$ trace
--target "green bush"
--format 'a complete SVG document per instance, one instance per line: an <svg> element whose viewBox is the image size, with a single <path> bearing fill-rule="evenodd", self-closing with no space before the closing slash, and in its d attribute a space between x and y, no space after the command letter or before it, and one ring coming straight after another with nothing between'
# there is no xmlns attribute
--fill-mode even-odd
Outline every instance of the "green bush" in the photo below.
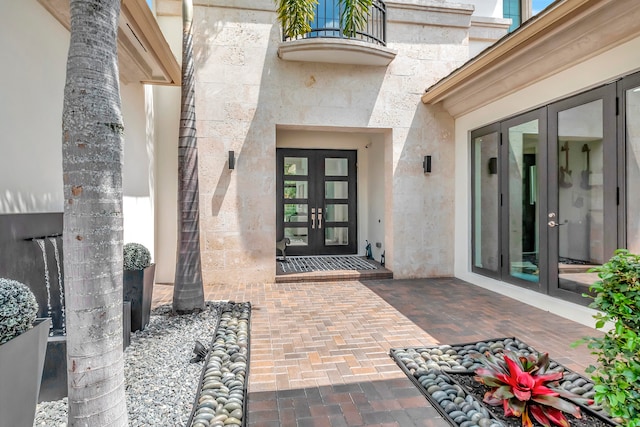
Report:
<svg viewBox="0 0 640 427"><path fill-rule="evenodd" d="M123 248L124 256L124 270L141 270L147 268L151 263L151 256L149 250L144 245L137 243L126 243Z"/></svg>
<svg viewBox="0 0 640 427"><path fill-rule="evenodd" d="M0 345L14 338L30 329L35 322L38 309L38 305L35 297L31 290L25 285L15 280L0 278Z"/></svg>
<svg viewBox="0 0 640 427"><path fill-rule="evenodd" d="M598 357L598 366L590 366L587 370L591 375L595 385L595 400L605 406L612 417L617 418L623 424L629 427L640 427L640 256L621 249L616 251L613 257L606 264L589 270L597 273L600 279L590 287L594 300L589 306L602 312L594 316L597 329L603 329L608 324L613 325L602 338L586 338L592 353Z"/></svg>

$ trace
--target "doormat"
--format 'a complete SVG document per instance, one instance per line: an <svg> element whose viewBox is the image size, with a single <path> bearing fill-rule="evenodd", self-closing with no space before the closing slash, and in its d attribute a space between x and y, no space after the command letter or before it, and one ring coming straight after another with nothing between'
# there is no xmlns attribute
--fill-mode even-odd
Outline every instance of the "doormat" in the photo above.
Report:
<svg viewBox="0 0 640 427"><path fill-rule="evenodd" d="M347 270L371 270L379 268L376 265L366 261L363 257L355 256L288 256L286 262L278 258L279 265L283 273L307 272L322 271Z"/></svg>

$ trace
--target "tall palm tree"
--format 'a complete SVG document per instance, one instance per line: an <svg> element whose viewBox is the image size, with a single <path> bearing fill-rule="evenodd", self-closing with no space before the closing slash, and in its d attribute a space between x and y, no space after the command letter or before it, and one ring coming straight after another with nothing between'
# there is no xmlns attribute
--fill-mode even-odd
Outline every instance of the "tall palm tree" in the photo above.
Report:
<svg viewBox="0 0 640 427"><path fill-rule="evenodd" d="M201 266L201 261L199 227L199 198L197 144L195 118L195 89L193 51L193 40L192 19L193 11L192 0L183 0L183 44L182 67L182 97L180 127L178 146L178 203L179 207L178 218L178 248L173 298L173 311L177 313L186 313L204 309L204 296Z"/></svg>
<svg viewBox="0 0 640 427"><path fill-rule="evenodd" d="M124 426L128 424L125 395L122 324L123 244L122 198L123 126L120 103L117 52L117 32L121 0L70 0L70 43L68 55L62 120L63 140L64 225L63 234L65 253L64 261L66 302L69 426Z"/></svg>
<svg viewBox="0 0 640 427"><path fill-rule="evenodd" d="M310 23L314 20L316 6L319 4L318 0L277 0L277 8L278 20L282 24L284 35L290 38L295 38L311 31ZM337 1L341 12L340 17L340 27L344 35L348 37L354 37L358 31L364 29L366 26L373 0L320 0L323 1Z"/></svg>

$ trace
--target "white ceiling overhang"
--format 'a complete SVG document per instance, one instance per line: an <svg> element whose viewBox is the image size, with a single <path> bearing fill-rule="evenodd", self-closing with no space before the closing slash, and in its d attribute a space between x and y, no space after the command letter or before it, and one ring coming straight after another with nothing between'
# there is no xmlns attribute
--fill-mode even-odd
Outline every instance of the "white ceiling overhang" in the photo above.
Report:
<svg viewBox="0 0 640 427"><path fill-rule="evenodd" d="M442 103L443 107L454 117L458 117L560 72L615 47L640 35L640 0L562 0L555 3L514 32L506 36L426 90L421 100L426 104Z"/></svg>
<svg viewBox="0 0 640 427"><path fill-rule="evenodd" d="M118 53L120 77L125 83L136 82L151 84L180 85L181 72L180 67L160 29L154 16L144 0L123 0L119 22L118 35ZM65 28L70 29L69 0L38 0Z"/></svg>

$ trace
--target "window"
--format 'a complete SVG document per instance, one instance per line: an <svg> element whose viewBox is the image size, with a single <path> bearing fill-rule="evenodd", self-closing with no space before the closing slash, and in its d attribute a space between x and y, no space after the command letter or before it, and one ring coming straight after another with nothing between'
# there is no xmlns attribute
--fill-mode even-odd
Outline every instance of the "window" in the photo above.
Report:
<svg viewBox="0 0 640 427"><path fill-rule="evenodd" d="M511 32L518 28L522 22L521 3L520 5L521 0L503 0L503 17L508 19L512 19L512 23L509 28L509 32Z"/></svg>

